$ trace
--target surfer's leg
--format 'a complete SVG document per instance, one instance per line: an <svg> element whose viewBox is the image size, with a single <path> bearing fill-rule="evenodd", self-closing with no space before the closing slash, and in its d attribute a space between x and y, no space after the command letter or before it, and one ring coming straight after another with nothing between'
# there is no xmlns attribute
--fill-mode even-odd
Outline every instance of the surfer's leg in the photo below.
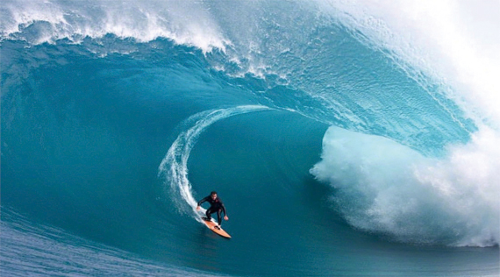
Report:
<svg viewBox="0 0 500 277"><path fill-rule="evenodd" d="M217 213L218 223L220 227L221 224L221 213L222 209L218 209Z"/></svg>
<svg viewBox="0 0 500 277"><path fill-rule="evenodd" d="M211 220L211 214L215 212L212 208L208 208L210 209L207 209L206 214L206 216L209 221Z"/></svg>

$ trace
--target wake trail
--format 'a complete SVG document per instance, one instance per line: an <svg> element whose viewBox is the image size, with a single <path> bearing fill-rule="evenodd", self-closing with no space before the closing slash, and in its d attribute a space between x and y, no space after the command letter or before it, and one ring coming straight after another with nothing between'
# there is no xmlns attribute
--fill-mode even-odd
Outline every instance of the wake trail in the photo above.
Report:
<svg viewBox="0 0 500 277"><path fill-rule="evenodd" d="M192 186L189 180L187 163L191 152L199 137L206 129L217 121L237 115L242 114L266 110L271 109L265 106L255 105L246 105L225 109L218 109L205 111L195 114L184 121L180 126L186 126L170 147L160 165L158 171L158 177L164 179L163 185L165 189L170 188L170 191L166 190L166 193L171 195L180 211L192 215L197 221L201 222L201 219L197 215L200 211L196 211L197 203L193 196ZM203 214L207 209L200 208ZM181 198L177 197L179 194Z"/></svg>

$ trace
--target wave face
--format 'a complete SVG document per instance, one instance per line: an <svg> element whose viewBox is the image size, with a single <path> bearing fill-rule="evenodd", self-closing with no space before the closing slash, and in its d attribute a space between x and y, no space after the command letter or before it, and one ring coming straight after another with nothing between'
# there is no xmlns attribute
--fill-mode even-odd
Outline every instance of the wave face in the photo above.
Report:
<svg viewBox="0 0 500 277"><path fill-rule="evenodd" d="M495 276L499 274L500 205L497 199L500 192L500 118L498 100L500 67L497 3L397 1L375 4L368 1L254 1L248 2L176 1L6 1L0 7L2 166L2 237L1 274L11 276L40 275L318 275L445 276L468 275ZM218 238L196 220L196 202L213 190L218 191L227 208L230 219L222 225L234 237L229 241Z"/></svg>

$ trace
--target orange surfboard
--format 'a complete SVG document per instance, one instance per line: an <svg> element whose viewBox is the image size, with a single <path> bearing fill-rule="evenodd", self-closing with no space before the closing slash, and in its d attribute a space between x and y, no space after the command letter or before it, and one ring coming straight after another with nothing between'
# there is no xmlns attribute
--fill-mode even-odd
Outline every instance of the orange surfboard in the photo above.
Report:
<svg viewBox="0 0 500 277"><path fill-rule="evenodd" d="M219 235L225 238L226 238L230 239L231 237L228 233L221 228L215 228L218 227L218 224L212 221L208 221L202 218L202 220L207 227L214 232Z"/></svg>

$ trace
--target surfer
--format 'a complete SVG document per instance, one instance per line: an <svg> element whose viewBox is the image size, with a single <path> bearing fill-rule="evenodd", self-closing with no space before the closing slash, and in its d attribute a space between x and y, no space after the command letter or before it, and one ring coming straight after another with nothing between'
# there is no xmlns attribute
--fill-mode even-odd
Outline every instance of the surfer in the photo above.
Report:
<svg viewBox="0 0 500 277"><path fill-rule="evenodd" d="M217 213L217 217L219 226L220 228L221 222L221 212L224 212L224 220L228 220L229 219L227 215L225 207L223 203L218 197L217 192L213 191L212 191L210 195L202 199L198 202L196 210L200 210L200 205L205 202L209 202L211 206L207 209L206 214L206 218L202 218L205 220L210 221L211 219L211 214L216 213Z"/></svg>

